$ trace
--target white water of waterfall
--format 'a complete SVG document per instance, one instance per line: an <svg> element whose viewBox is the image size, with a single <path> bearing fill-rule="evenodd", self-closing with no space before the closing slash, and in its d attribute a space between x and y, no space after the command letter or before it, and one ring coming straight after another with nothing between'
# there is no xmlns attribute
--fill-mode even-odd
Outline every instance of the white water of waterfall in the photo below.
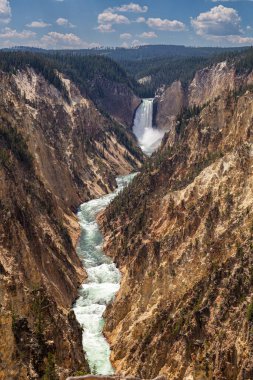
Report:
<svg viewBox="0 0 253 380"><path fill-rule="evenodd" d="M83 329L83 347L91 370L94 374L109 375L114 373L110 360L110 348L102 332L104 323L103 316L106 307L112 300L120 286L120 273L111 259L104 255L102 248L103 240L96 219L98 213L104 209L113 199L133 178L135 174L117 178L118 189L115 192L97 199L84 203L80 208L78 215L81 227L81 235L77 250L78 253L88 274L88 278L79 291L79 297L74 306L74 310L76 317Z"/></svg>
<svg viewBox="0 0 253 380"><path fill-rule="evenodd" d="M143 152L147 154L147 155L151 155L159 146L164 135L164 132L158 129L153 127L153 99L143 99L141 104L137 110L134 122L133 131L137 138L141 148L142 148Z"/></svg>

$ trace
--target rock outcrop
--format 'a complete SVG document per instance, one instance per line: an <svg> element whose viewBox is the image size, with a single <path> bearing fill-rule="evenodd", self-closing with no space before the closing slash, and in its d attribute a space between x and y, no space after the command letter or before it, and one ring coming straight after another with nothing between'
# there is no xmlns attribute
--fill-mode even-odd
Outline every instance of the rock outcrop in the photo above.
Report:
<svg viewBox="0 0 253 380"><path fill-rule="evenodd" d="M72 304L76 297L78 287L85 278L85 273L74 248L79 232L78 224L71 210L75 211L81 202L106 193L116 187L115 175L125 174L140 167L143 157L131 133L108 116L102 115L90 99L83 97L75 84L59 73L66 90L64 95L31 68L13 74L1 73L0 116L0 313L0 379L40 379L46 375L45 379L64 379L77 371L87 372L88 368L82 348L81 330L71 309Z"/></svg>
<svg viewBox="0 0 253 380"><path fill-rule="evenodd" d="M170 86L166 88L161 90L161 95L157 96L154 102L154 124L160 129L165 129L167 130L172 129L176 122L178 116L187 105L187 97L185 91L180 81L176 81Z"/></svg>
<svg viewBox="0 0 253 380"><path fill-rule="evenodd" d="M10 101L16 106L14 111L16 116L25 120L26 126L23 131L26 136L30 150L35 158L38 171L50 190L61 199L64 205L75 208L82 202L111 191L116 185L115 176L119 174L125 174L132 170L136 170L140 165L143 158L141 152L137 147L133 136L123 127L100 113L91 100L83 97L74 83L63 77L62 80L67 90L68 99L64 98L62 94L53 86L48 84L44 77L36 74L32 69L18 73L7 81L4 103L10 112ZM9 92L10 80L12 86L17 87L17 91ZM20 95L20 100L16 100L18 91Z"/></svg>
<svg viewBox="0 0 253 380"><path fill-rule="evenodd" d="M248 84L252 82L252 75L237 75L235 66L225 61L197 71L192 81L188 85L184 85L184 87L180 81L175 82L170 86L161 90L155 100L156 115L155 122L158 128L168 130L173 134L178 117L185 108L191 108L195 106L201 106L229 92L238 90L243 84Z"/></svg>
<svg viewBox="0 0 253 380"><path fill-rule="evenodd" d="M252 185L253 149L252 123L253 117L253 95L251 87L237 93L229 83L227 92L210 89L209 96L203 88L201 107L182 117L175 130L173 142L168 133L161 148L146 164L142 172L122 194L116 198L100 218L100 223L105 236L105 250L116 262L123 274L121 288L113 304L108 307L106 314L106 325L104 331L112 347L112 361L119 373L147 378L163 375L172 380L253 379L253 324L253 304L252 255L253 189ZM201 99L196 96L201 93L192 87L192 97L199 105ZM203 82L198 73L194 83ZM213 78L208 86L220 80Z"/></svg>
<svg viewBox="0 0 253 380"><path fill-rule="evenodd" d="M102 95L98 98L94 95L94 98L98 106L107 113L109 113L117 122L127 126L128 129L131 129L133 124L135 113L136 110L141 103L141 99L136 96L133 92L131 88L122 83L117 83L110 81L106 79L97 78L92 85L90 91L91 97L93 94L93 86L97 93L97 87L101 90L98 92Z"/></svg>

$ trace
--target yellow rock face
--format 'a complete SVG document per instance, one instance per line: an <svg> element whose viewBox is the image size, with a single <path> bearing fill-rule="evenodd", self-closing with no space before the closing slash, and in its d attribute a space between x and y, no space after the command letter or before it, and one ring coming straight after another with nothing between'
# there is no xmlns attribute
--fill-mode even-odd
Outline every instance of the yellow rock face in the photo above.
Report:
<svg viewBox="0 0 253 380"><path fill-rule="evenodd" d="M238 94L229 88L218 97L211 95L209 103L183 118L177 126L173 140L169 135L160 150L127 190L111 204L100 220L105 236L105 251L113 257L122 270L123 276L121 287L115 302L107 308L105 332L112 346L112 360L119 373L151 378L161 373L174 380L249 379L253 378L252 345L252 316L248 310L253 300L252 257L253 237L252 233L253 213L253 141L252 137L253 95L251 91ZM216 75L223 75L224 67L218 66L211 75L210 84L220 82Z"/></svg>

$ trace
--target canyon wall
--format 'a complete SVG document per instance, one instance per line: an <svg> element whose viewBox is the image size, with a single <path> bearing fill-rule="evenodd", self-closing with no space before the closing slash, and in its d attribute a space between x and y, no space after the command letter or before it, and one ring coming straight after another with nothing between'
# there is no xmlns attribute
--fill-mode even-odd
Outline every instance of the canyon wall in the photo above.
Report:
<svg viewBox="0 0 253 380"><path fill-rule="evenodd" d="M251 379L253 375L252 355L253 351L253 311L252 246L253 198L252 175L253 159L252 148L253 95L251 87L238 91L228 82L227 91L223 91L225 84L219 86L219 78L214 75L206 89L195 87L207 82L203 78L205 71L197 74L191 88L191 101L202 105L183 115L176 125L173 139L167 134L160 150L147 161L142 172L122 194L116 198L99 220L105 236L105 250L116 262L123 274L121 288L113 304L108 307L106 314L106 325L104 331L112 347L112 361L119 373L147 378L163 375L172 380ZM225 70L222 63L215 69L218 76ZM217 92L209 87L217 82ZM251 83L249 75L242 83Z"/></svg>
<svg viewBox="0 0 253 380"><path fill-rule="evenodd" d="M100 95L99 98L94 94L94 99L99 107L107 113L109 113L117 122L127 126L130 130L132 127L136 110L141 103L141 99L136 96L131 88L122 83L116 83L112 81L105 79L98 78L92 83L90 93L93 99L93 88L97 91L99 87L99 91Z"/></svg>
<svg viewBox="0 0 253 380"><path fill-rule="evenodd" d="M13 73L0 73L1 92L0 99L0 296L0 379L64 379L69 375L81 370L85 372L89 371L82 348L81 331L70 308L77 295L77 289L86 276L74 247L78 238L79 228L78 223L73 213L82 202L109 192L116 187L115 176L128 173L139 168L143 160L142 152L136 145L135 139L125 126L120 125L109 116L103 115L89 98L85 98L74 83L60 73L59 76L66 91L63 93L30 67Z"/></svg>
<svg viewBox="0 0 253 380"><path fill-rule="evenodd" d="M200 107L220 96L230 91L236 91L244 84L248 84L252 82L252 75L237 75L235 67L226 61L210 66L201 70L197 71L192 81L184 85L179 81L175 82L171 85L160 90L155 100L155 122L158 128L164 129L171 132L173 134L177 120L181 113L186 107L190 108L198 106Z"/></svg>

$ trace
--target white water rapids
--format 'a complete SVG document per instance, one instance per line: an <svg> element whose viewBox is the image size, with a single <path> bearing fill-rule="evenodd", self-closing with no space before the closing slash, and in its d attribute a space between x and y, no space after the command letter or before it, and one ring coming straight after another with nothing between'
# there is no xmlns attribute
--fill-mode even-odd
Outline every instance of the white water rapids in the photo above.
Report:
<svg viewBox="0 0 253 380"><path fill-rule="evenodd" d="M73 309L78 320L83 329L83 347L92 373L104 375L109 375L114 373L110 360L110 348L102 332L104 323L103 316L106 307L112 300L120 286L120 273L113 262L102 251L103 239L96 221L97 216L129 182L131 182L135 174L131 174L127 176L117 178L118 189L110 194L82 204L78 213L81 229L81 236L78 245L77 250L89 277L79 290L79 297ZM156 129L152 128L153 108L153 101L145 98L137 111L134 126L134 132L143 150L147 154L151 154L159 145L163 136L162 132Z"/></svg>
<svg viewBox="0 0 253 380"><path fill-rule="evenodd" d="M110 348L102 332L104 323L102 316L108 303L112 300L114 296L119 289L120 283L120 273L113 262L104 254L102 249L103 239L96 221L97 214L107 206L112 200L133 178L135 174L131 174L124 177L119 177L117 180L118 187L116 191L110 194L83 204L80 209L78 215L82 231L80 240L77 249L79 255L88 274L88 280L84 283L79 291L79 297L74 307L74 311L79 322L83 329L83 346L91 371L96 374L107 375L114 373L110 360Z"/></svg>

